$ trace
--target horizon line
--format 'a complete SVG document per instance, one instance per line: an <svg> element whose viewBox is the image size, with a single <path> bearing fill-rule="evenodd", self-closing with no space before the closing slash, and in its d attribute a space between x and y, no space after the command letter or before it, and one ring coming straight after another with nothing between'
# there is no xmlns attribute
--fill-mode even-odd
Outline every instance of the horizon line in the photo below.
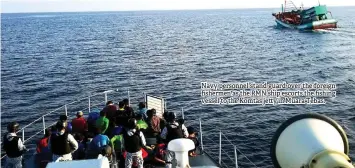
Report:
<svg viewBox="0 0 355 168"><path fill-rule="evenodd" d="M20 12L2 12L2 9L0 13L1 14L19 14L42 13L83 13L94 12L92 13L99 12L137 12L156 11L187 11L206 10L224 10L243 9L276 9L281 7L244 7L242 8L214 8L196 9L153 9L135 10L102 10L84 11L44 11L34 12L30 11ZM325 5L328 7L355 7L355 5L345 6L331 6ZM308 8L310 7L306 7L304 8Z"/></svg>

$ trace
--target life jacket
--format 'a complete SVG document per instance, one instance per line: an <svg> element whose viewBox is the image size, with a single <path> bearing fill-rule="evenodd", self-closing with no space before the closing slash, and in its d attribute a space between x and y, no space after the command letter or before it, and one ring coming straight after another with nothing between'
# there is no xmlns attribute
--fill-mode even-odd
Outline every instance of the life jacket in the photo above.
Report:
<svg viewBox="0 0 355 168"><path fill-rule="evenodd" d="M124 141L124 147L127 152L131 153L135 153L139 151L143 147L141 138L140 137L140 131L138 130L131 136L130 137L127 133L127 131L124 131L123 135Z"/></svg>
<svg viewBox="0 0 355 168"><path fill-rule="evenodd" d="M22 155L24 151L20 151L18 148L18 142L20 138L16 136L13 136L13 138L10 142L8 139L6 134L3 138L4 145L3 147L6 153L9 158L14 158L18 157Z"/></svg>
<svg viewBox="0 0 355 168"><path fill-rule="evenodd" d="M63 135L57 135L59 134L53 135L52 135L50 139L51 143L51 150L53 154L58 155L63 155L71 153L71 150L70 145L68 141L68 133L65 132Z"/></svg>
<svg viewBox="0 0 355 168"><path fill-rule="evenodd" d="M168 125L167 126L167 134L166 139L168 144L171 140L172 140L180 138L183 138L184 136L182 128L182 124L180 124L177 126L174 124L170 124Z"/></svg>

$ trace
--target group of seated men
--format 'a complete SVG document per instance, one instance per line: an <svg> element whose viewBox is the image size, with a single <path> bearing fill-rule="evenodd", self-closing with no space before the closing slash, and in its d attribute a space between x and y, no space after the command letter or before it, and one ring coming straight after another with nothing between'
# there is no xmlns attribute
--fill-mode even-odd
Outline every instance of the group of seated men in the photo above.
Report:
<svg viewBox="0 0 355 168"><path fill-rule="evenodd" d="M186 128L182 120L177 120L174 112L165 112L163 118L157 117L155 109L147 109L143 102L139 103L137 112L135 113L132 107L129 106L128 98L115 104L111 101L107 102L105 107L99 112L90 112L87 119L85 119L82 111L77 112L76 118L70 122L65 115L60 116L59 121L50 129L46 129L44 137L38 141L37 148L37 164L45 166L49 161L60 161L88 159L92 159L97 158L99 154L106 156L114 167L122 167L129 168L133 167L143 168L143 163L158 164L168 167L172 166L173 153L167 150L167 145L171 140L179 138L189 138L194 141L196 147L198 143L196 136L196 131L191 127ZM147 145L146 138L155 139L157 143ZM189 152L189 156L196 156L195 149Z"/></svg>

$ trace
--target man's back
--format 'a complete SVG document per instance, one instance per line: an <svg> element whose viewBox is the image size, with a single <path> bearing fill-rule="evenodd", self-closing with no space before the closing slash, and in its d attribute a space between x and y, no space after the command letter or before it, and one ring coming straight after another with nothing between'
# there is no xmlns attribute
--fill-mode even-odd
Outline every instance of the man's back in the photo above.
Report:
<svg viewBox="0 0 355 168"><path fill-rule="evenodd" d="M106 135L99 134L95 136L91 142L91 146L92 145L95 147L100 148L102 147L110 144L110 140L109 139Z"/></svg>
<svg viewBox="0 0 355 168"><path fill-rule="evenodd" d="M148 127L147 123L143 120L138 120L137 123L137 127L140 129L147 129Z"/></svg>
<svg viewBox="0 0 355 168"><path fill-rule="evenodd" d="M87 124L86 120L82 117L78 118L76 118L72 120L72 132L79 133L81 133L85 131L86 129L87 131Z"/></svg>
<svg viewBox="0 0 355 168"><path fill-rule="evenodd" d="M161 132L160 127L160 118L156 116L154 116L148 120L148 124L147 122L149 128L153 130L152 131L156 133L160 133Z"/></svg>
<svg viewBox="0 0 355 168"><path fill-rule="evenodd" d="M113 105L108 105L102 110L106 112L106 116L110 121L114 121L114 119L116 116L117 107L116 106L112 104Z"/></svg>
<svg viewBox="0 0 355 168"><path fill-rule="evenodd" d="M107 129L109 124L109 120L105 117L99 117L101 118L97 119L96 123L96 127L101 128L99 129L103 132L101 133L105 133L105 132Z"/></svg>

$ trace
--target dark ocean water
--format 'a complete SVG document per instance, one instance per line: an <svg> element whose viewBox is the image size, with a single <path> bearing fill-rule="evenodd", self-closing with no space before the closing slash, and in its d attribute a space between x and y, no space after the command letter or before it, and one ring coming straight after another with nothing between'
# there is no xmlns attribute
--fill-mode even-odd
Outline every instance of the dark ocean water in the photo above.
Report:
<svg viewBox="0 0 355 168"><path fill-rule="evenodd" d="M271 13L278 11L273 9L222 10L182 11L118 12L2 14L1 23L1 124L3 133L7 122L15 120L24 126L43 114L84 95L98 91L110 89L130 90L131 95L135 100L142 99L142 92L162 95L168 99L168 109L178 110L182 107L191 109L185 113L189 120L202 118L206 136L216 140L217 131L222 130L244 155L239 154L241 167L254 167L246 160L245 155L259 167L272 167L269 155L270 141L275 131L282 122L293 115L310 112L325 114L339 122L348 134L351 156L355 158L355 103L355 20L355 7L350 7L329 8L339 23L340 28L332 31L312 32L302 32L276 29ZM279 105L273 106L247 105L200 105L200 82L217 82L245 82L249 81L260 82L330 82L338 84L337 97L328 101L325 105ZM231 148L226 147L227 152L231 152ZM28 136L33 132L29 130Z"/></svg>

